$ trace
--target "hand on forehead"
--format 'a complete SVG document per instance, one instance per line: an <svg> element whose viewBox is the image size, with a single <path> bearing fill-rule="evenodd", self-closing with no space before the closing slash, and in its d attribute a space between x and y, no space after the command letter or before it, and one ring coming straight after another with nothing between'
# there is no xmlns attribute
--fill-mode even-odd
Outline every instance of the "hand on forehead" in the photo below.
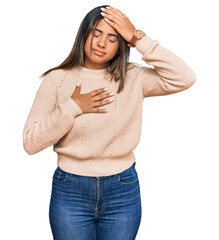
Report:
<svg viewBox="0 0 219 240"><path fill-rule="evenodd" d="M120 34L125 40L129 42L131 39L133 35L135 28L135 27L131 22L128 17L119 10L115 8L111 7L109 8L101 8L101 14L104 18L104 20Z"/></svg>

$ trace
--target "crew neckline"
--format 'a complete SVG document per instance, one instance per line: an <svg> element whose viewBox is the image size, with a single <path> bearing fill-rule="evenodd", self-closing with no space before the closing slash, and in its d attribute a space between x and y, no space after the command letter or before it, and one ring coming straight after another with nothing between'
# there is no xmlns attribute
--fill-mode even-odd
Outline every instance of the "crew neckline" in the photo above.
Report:
<svg viewBox="0 0 219 240"><path fill-rule="evenodd" d="M81 66L79 66L75 68L76 72L80 75L79 76L86 78L93 78L98 79L105 78L108 76L106 76L108 72L107 73L107 68L99 69L89 69L85 67Z"/></svg>

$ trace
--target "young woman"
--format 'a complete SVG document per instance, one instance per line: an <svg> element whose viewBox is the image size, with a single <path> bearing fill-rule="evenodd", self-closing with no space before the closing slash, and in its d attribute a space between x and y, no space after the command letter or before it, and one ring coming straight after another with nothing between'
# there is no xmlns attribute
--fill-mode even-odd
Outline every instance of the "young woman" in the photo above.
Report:
<svg viewBox="0 0 219 240"><path fill-rule="evenodd" d="M38 90L23 131L23 142L25 151L32 155L52 145L58 156L57 167L54 171L49 216L53 237L57 240L95 240L132 240L136 238L141 219L141 202L139 181L137 172L135 168L135 157L133 153L140 139L142 115L142 104L145 97L168 95L186 90L194 84L196 78L194 72L175 54L161 46L157 40L153 40L142 31L135 28L127 16L115 8L104 5L93 9L84 18L79 29L71 52L64 62L58 66L45 72L42 76L46 76L42 82ZM142 55L142 59L153 67L149 68L129 62L130 47L135 47Z"/></svg>

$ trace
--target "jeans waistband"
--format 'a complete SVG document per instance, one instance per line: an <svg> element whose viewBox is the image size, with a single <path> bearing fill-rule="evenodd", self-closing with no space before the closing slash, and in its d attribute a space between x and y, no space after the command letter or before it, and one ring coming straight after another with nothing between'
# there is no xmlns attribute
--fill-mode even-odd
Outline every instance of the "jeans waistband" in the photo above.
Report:
<svg viewBox="0 0 219 240"><path fill-rule="evenodd" d="M118 175L129 172L130 171L134 169L136 164L136 162L134 162L129 168L119 173L107 176L101 176L95 177L87 176L79 175L67 172L62 169L58 166L57 165L57 170L61 172L66 173L72 176L76 176L86 178L94 178L98 180L101 180L109 178L113 178L118 177Z"/></svg>

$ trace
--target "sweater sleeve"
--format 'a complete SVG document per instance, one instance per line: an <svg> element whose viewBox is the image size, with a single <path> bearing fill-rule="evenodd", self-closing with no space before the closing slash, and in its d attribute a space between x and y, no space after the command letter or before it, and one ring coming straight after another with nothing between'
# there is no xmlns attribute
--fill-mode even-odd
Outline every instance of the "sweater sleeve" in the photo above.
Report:
<svg viewBox="0 0 219 240"><path fill-rule="evenodd" d="M56 107L56 103L57 93L55 84L50 72L46 76L41 83L37 92L23 130L23 146L26 152L31 155L36 153L56 143L73 127L75 120L76 116L83 113L81 109L72 98L68 98L65 102L61 103Z"/></svg>
<svg viewBox="0 0 219 240"><path fill-rule="evenodd" d="M142 84L143 94L144 97L156 96L167 95L171 94L185 90L189 88L193 85L196 80L196 76L192 69L187 66L187 64L172 52L159 45L159 42L156 40L152 40L149 36L145 36L139 40L136 46L136 49L143 54L142 59L148 64L153 66L154 68L147 67L143 67L141 73L140 71L140 76Z"/></svg>

